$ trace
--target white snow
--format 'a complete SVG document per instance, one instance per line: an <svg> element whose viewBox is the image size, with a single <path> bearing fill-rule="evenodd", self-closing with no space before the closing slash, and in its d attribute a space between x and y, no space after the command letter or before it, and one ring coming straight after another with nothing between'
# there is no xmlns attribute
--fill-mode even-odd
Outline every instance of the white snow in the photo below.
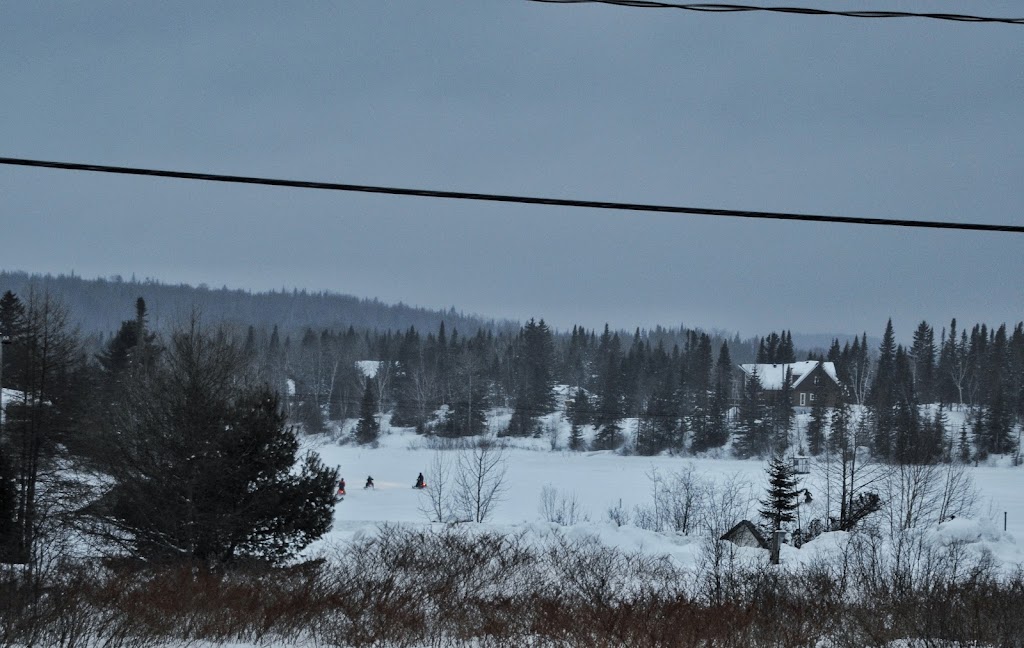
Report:
<svg viewBox="0 0 1024 648"><path fill-rule="evenodd" d="M356 368L367 378L375 378L378 371L382 361L370 360L355 361Z"/></svg>
<svg viewBox="0 0 1024 648"><path fill-rule="evenodd" d="M520 446L507 448L507 493L483 528L524 533L539 540L556 530L540 513L541 489L548 485L566 496L575 496L588 520L572 527L556 528L557 532L593 538L605 545L627 551L667 556L680 566L696 566L703 535L684 536L645 530L628 523L617 527L607 515L611 508L621 508L633 522L636 508L652 504L651 472L656 469L663 477L690 466L700 476L717 483L732 477L749 482L754 500L763 497L766 481L763 461L715 458L623 456L609 451L592 452L551 451L549 439L515 439ZM314 553L331 545L342 545L375 530L382 523L429 524L423 511L426 494L412 489L417 474L422 471L430 485L429 467L435 451L430 440L405 429L395 429L381 436L377 449L323 440L315 446L327 465L338 466L349 485L347 497L336 505L334 528L308 551ZM938 543L962 542L988 552L1009 570L1024 561L1019 539L1024 538L1024 499L1018 496L1024 481L1024 469L1004 465L967 468L983 497L974 517L950 520L929 530ZM845 551L847 533L827 533L798 549L785 546L782 561L806 562L824 553ZM823 516L823 491L813 474L803 475L801 485L815 494L814 502L800 506L803 521ZM368 474L374 477L376 488L368 491L361 488ZM751 502L748 518L757 523L756 500ZM1003 533L1003 512L1007 512L1007 532ZM559 447L564 447L564 436L558 439Z"/></svg>

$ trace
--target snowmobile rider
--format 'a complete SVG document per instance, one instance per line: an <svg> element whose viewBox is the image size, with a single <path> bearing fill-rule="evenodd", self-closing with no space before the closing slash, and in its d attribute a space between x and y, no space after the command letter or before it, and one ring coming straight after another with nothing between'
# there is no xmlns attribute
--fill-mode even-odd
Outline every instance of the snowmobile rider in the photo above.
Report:
<svg viewBox="0 0 1024 648"><path fill-rule="evenodd" d="M346 483L344 478L339 479L338 489L338 493L341 495L345 495L346 493Z"/></svg>
<svg viewBox="0 0 1024 648"><path fill-rule="evenodd" d="M372 477L373 476L368 476L365 484L363 489L374 488L374 481Z"/></svg>
<svg viewBox="0 0 1024 648"><path fill-rule="evenodd" d="M415 483L415 488L420 488L420 489L425 487L425 481L423 475L421 471L418 476Z"/></svg>

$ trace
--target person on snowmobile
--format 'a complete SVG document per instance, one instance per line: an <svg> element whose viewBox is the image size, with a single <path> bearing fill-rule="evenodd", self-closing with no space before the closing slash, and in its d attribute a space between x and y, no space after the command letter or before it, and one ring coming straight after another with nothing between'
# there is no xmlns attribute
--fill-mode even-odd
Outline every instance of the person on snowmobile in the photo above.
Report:
<svg viewBox="0 0 1024 648"><path fill-rule="evenodd" d="M373 476L368 476L366 482L365 486L364 484L364 489L371 488L375 488L374 485L374 481L372 477Z"/></svg>
<svg viewBox="0 0 1024 648"><path fill-rule="evenodd" d="M344 478L341 478L338 485L338 494L341 495L345 495L346 493L346 483Z"/></svg>
<svg viewBox="0 0 1024 648"><path fill-rule="evenodd" d="M414 487L420 489L425 487L425 483L423 475L421 471L418 476L415 483Z"/></svg>

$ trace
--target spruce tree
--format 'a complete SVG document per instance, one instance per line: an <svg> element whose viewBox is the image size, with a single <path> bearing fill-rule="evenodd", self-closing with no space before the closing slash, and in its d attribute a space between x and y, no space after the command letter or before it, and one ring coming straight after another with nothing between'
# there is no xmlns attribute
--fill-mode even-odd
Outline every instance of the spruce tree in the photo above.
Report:
<svg viewBox="0 0 1024 648"><path fill-rule="evenodd" d="M770 432L767 426L763 389L756 368L746 379L740 401L736 427L736 442L734 446L734 453L741 458L748 458L754 456L763 456L768 450L771 443Z"/></svg>
<svg viewBox="0 0 1024 648"><path fill-rule="evenodd" d="M913 364L914 386L920 402L925 403L930 403L934 401L935 369L935 360L936 350L934 340L934 329L923 320L915 331L910 352Z"/></svg>
<svg viewBox="0 0 1024 648"><path fill-rule="evenodd" d="M554 384L553 371L553 343L552 334L543 319L535 322L532 318L520 332L519 347L520 351L517 360L517 368L518 384L515 407L507 432L511 436L527 436L538 432L538 417L553 410L554 404L553 388Z"/></svg>
<svg viewBox="0 0 1024 648"><path fill-rule="evenodd" d="M879 353L879 357L874 379L868 394L868 404L871 409L872 419L874 423L874 432L871 439L872 453L876 456L887 460L892 459L895 430L894 409L897 398L896 371L896 356L897 348L891 318L887 323Z"/></svg>
<svg viewBox="0 0 1024 648"><path fill-rule="evenodd" d="M771 460L767 469L769 484L767 490L767 498L760 501L761 506L760 515L772 531L780 530L783 524L794 521L795 517L794 513L798 506L798 481L791 467L779 456L774 456Z"/></svg>
<svg viewBox="0 0 1024 648"><path fill-rule="evenodd" d="M825 447L825 435L824 431L827 413L826 409L822 400L818 398L812 407L806 431L807 445L808 453L812 456L817 456L822 453Z"/></svg>
<svg viewBox="0 0 1024 648"><path fill-rule="evenodd" d="M366 384L361 402L360 413L360 417L355 432L356 441L361 444L369 444L377 441L380 431L380 424L376 417L377 407L377 400L372 379L367 379Z"/></svg>
<svg viewBox="0 0 1024 648"><path fill-rule="evenodd" d="M324 466L315 452L298 458L300 444L294 429L286 425L276 394L265 387L250 387L241 380L244 358L240 350L223 336L205 335L194 325L191 331L176 333L150 379L127 388L124 408L110 415L107 452L97 462L110 479L100 482L106 493L83 511L133 555L151 563L191 560L212 566L228 565L243 557L275 562L285 561L325 533L332 525L337 472Z"/></svg>
<svg viewBox="0 0 1024 648"><path fill-rule="evenodd" d="M852 451L850 447L850 442L853 420L853 414L850 405L842 400L832 411L829 423L830 430L827 439L827 446L830 453L835 454L840 454Z"/></svg>
<svg viewBox="0 0 1024 648"><path fill-rule="evenodd" d="M585 445L579 425L573 423L571 426L569 440L569 449L575 451L580 451L585 449Z"/></svg>

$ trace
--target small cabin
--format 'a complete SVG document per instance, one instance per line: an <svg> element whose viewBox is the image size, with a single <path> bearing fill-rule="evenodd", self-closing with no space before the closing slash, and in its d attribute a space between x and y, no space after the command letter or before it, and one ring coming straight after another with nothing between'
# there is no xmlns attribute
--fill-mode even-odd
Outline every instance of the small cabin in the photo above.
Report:
<svg viewBox="0 0 1024 648"><path fill-rule="evenodd" d="M743 520L737 524L722 536L720 540L727 540L739 546L757 548L768 549L769 545L753 523L748 520Z"/></svg>

